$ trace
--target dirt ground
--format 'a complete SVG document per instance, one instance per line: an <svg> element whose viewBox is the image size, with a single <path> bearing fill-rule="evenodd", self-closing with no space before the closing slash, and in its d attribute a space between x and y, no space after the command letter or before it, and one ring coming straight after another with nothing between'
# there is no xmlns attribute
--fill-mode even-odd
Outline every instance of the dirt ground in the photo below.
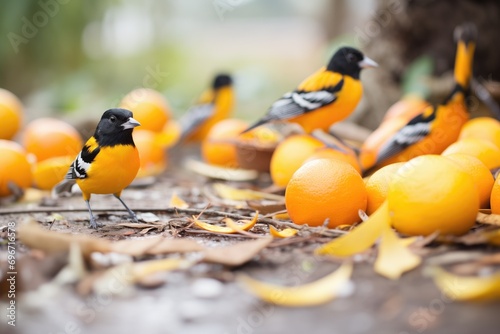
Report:
<svg viewBox="0 0 500 334"><path fill-rule="evenodd" d="M233 269L215 264L200 263L187 270L169 273L162 278L162 286L123 287L117 280L117 294L79 295L72 284L60 285L49 284L66 255L39 257L21 244L17 245L17 264L19 268L17 302L17 320L15 328L5 323L6 299L0 301L2 316L0 323L1 333L202 333L206 334L253 333L393 333L402 334L425 333L498 333L500 305L496 303L461 303L453 301L442 295L426 273L426 262L449 253L479 255L494 252L485 246L465 247L432 244L426 248L424 264L395 281L381 277L373 271L374 252L355 257L352 294L321 306L306 308L286 308L262 302L245 292L234 279L236 273L244 272L260 280L290 285L312 281L333 271L339 266L339 261L313 256L313 250L324 240L312 238L267 247L245 265ZM141 235L137 229L112 227L127 220L126 212L98 212L98 220L105 225L97 231L89 228L85 204L79 196L44 204L55 205L54 213L58 213L57 208L79 209L72 212L60 212L64 219L55 219L51 212L31 213L40 208L47 210L50 206L40 206L38 202L17 204L11 207L0 208L0 228L11 222L20 223L30 216L45 228L65 233L86 234L113 240L132 238L148 238L161 234L168 237L191 238L209 247L218 247L243 240L246 236L223 236L182 229L190 215L153 211L161 221L169 221L169 228L161 232L152 229ZM123 198L131 208L143 212L168 206L169 199L174 191L189 203L191 208L203 209L209 202L201 190L208 181L203 177L177 169L162 175L150 186L143 188L130 188L124 191ZM120 203L110 196L95 196L92 201L94 210L120 208ZM208 283L223 282L210 289L211 295L201 295L196 287L206 282L206 278L211 278ZM209 208L251 215L249 210L219 207ZM6 247L1 244L0 253L4 262ZM24 209L24 213L6 214L15 209ZM266 233L266 227L260 226L256 231ZM173 231L180 228L179 233Z"/></svg>

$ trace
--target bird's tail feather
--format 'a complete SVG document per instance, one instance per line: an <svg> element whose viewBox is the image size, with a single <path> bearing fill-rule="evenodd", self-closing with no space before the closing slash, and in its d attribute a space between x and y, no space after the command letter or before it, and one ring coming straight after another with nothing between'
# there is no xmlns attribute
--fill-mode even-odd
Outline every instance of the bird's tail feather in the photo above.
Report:
<svg viewBox="0 0 500 334"><path fill-rule="evenodd" d="M262 119L253 124L249 127L240 133L241 134L247 133L248 132L268 122L268 120Z"/></svg>
<svg viewBox="0 0 500 334"><path fill-rule="evenodd" d="M455 38L457 41L457 49L455 61L454 76L457 83L461 85L464 89L468 89L472 73L473 59L477 36L477 30L474 24L470 23L459 25L455 30Z"/></svg>
<svg viewBox="0 0 500 334"><path fill-rule="evenodd" d="M53 198L68 196L71 194L71 190L76 181L72 179L64 179L64 180L60 182L54 186L51 193Z"/></svg>

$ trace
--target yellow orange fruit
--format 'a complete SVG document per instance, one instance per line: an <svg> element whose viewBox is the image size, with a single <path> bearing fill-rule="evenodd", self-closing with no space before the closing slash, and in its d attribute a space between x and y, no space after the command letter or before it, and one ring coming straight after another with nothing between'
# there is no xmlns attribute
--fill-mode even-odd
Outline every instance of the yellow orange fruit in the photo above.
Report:
<svg viewBox="0 0 500 334"><path fill-rule="evenodd" d="M489 141L496 145L500 149L500 122L493 118L489 117L478 117L470 120L465 124L461 130L460 134L459 139L471 138L484 139Z"/></svg>
<svg viewBox="0 0 500 334"><path fill-rule="evenodd" d="M248 123L238 119L226 119L219 122L212 127L204 140L203 140L201 148L202 157L207 163L221 166L229 168L234 168L238 167L236 148L236 143L237 139L241 133L243 131L248 127Z"/></svg>
<svg viewBox="0 0 500 334"><path fill-rule="evenodd" d="M361 169L356 155L349 151L341 151L328 147L323 148L319 148L305 161L307 162L318 159L336 159L344 161L348 163L353 167L361 174Z"/></svg>
<svg viewBox="0 0 500 334"><path fill-rule="evenodd" d="M337 226L356 223L360 220L358 210L366 210L367 200L367 192L363 181L359 173L349 163L335 159L317 159L309 162L300 167L293 175L286 188L285 199L286 207L291 220L297 224L307 224L311 226L320 226L328 219L328 226L333 228Z"/></svg>
<svg viewBox="0 0 500 334"><path fill-rule="evenodd" d="M325 146L325 144L319 140L309 135L295 135L287 138L278 145L272 156L270 166L270 171L271 177L275 185L283 187L287 185L292 176L307 159L318 149Z"/></svg>
<svg viewBox="0 0 500 334"><path fill-rule="evenodd" d="M171 117L171 111L168 103L166 99L162 94L155 90L147 88L140 88L132 91L125 96L120 103L120 107L131 110L135 119L141 123L141 128L145 130L150 130L156 132L160 132Z"/></svg>
<svg viewBox="0 0 500 334"><path fill-rule="evenodd" d="M28 161L26 151L18 144L12 141L0 139L0 197L11 195L10 185L13 184L23 189L28 188L32 182L31 166Z"/></svg>
<svg viewBox="0 0 500 334"><path fill-rule="evenodd" d="M39 162L49 158L61 156L76 156L80 151L83 145L81 137L77 130L69 124L60 120L52 118L39 118L29 123L23 132L22 143L28 153L34 154Z"/></svg>
<svg viewBox="0 0 500 334"><path fill-rule="evenodd" d="M167 168L167 155L165 149L156 133L152 131L143 129L137 129L133 131L133 136L134 142L138 150L140 158L140 168L137 177L153 176L161 174Z"/></svg>
<svg viewBox="0 0 500 334"><path fill-rule="evenodd" d="M475 184L477 186L480 204L480 208L488 208L490 203L490 196L494 182L494 178L492 174L488 168L478 159L472 156L464 154L460 154L456 153L445 156L445 157L458 164L461 169L472 177Z"/></svg>
<svg viewBox="0 0 500 334"><path fill-rule="evenodd" d="M21 127L23 116L23 109L22 105L20 101L14 94L7 90L0 88L0 139L12 139Z"/></svg>
<svg viewBox="0 0 500 334"><path fill-rule="evenodd" d="M399 232L409 235L428 235L438 231L442 234L461 235L467 232L474 225L476 216L479 209L479 202L478 191L471 176L459 168L457 164L444 157L436 155L424 155L411 160L398 169L390 184L387 197L389 211L393 225Z"/></svg>
<svg viewBox="0 0 500 334"><path fill-rule="evenodd" d="M63 156L59 157L50 158L34 164L32 170L33 178L33 182L36 187L43 190L50 190L58 183L63 180L71 164L75 158L74 156Z"/></svg>
<svg viewBox="0 0 500 334"><path fill-rule="evenodd" d="M441 155L445 156L456 153L460 153L470 155L475 157L485 164L488 169L492 170L492 169L500 167L500 149L493 144L489 141L483 139L471 138L465 138L450 145Z"/></svg>
<svg viewBox="0 0 500 334"><path fill-rule="evenodd" d="M491 210L493 214L495 214L500 215L500 177L497 177L493 186L490 199Z"/></svg>
<svg viewBox="0 0 500 334"><path fill-rule="evenodd" d="M373 214L384 201L386 200L389 189L389 185L399 168L404 165L404 162L400 162L398 163L394 163L381 168L374 173L369 178L366 182L366 187L368 195L368 199L366 213L369 215Z"/></svg>
<svg viewBox="0 0 500 334"><path fill-rule="evenodd" d="M166 123L161 132L158 133L157 137L158 141L163 147L167 148L171 147L175 145L179 139L181 134L181 128L179 122L175 120L171 120Z"/></svg>

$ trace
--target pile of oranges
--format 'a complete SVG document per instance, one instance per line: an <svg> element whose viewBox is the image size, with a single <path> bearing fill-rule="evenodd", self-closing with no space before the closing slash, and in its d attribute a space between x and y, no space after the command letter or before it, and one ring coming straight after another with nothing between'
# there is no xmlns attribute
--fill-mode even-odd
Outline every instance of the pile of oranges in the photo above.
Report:
<svg viewBox="0 0 500 334"><path fill-rule="evenodd" d="M2 124L0 131L0 197L9 196L18 188L25 189L31 186L44 190L49 190L64 178L70 165L83 146L83 139L77 130L66 122L53 118L41 118L35 119L22 128L23 118L23 108L21 103L15 95L5 89L0 89L0 117ZM180 134L180 128L176 121L172 120L170 108L164 97L159 93L150 89L138 89L131 92L124 97L120 105L133 111L135 117L141 124L141 128L134 130L134 139L141 157L141 166L138 176L157 175L165 170L167 163L166 148L172 146L177 140ZM13 141L15 136L18 142Z"/></svg>

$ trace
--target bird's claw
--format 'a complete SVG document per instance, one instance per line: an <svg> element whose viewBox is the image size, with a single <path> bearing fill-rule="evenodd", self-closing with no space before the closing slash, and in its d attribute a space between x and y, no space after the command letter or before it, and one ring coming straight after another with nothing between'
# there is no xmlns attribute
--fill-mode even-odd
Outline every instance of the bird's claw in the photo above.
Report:
<svg viewBox="0 0 500 334"><path fill-rule="evenodd" d="M97 222L96 218L95 217L91 217L90 220L90 227L94 229L98 229L96 228L101 227L104 225L102 224Z"/></svg>
<svg viewBox="0 0 500 334"><path fill-rule="evenodd" d="M131 218L132 222L137 223L139 223L139 220L136 214L130 214L130 220Z"/></svg>

